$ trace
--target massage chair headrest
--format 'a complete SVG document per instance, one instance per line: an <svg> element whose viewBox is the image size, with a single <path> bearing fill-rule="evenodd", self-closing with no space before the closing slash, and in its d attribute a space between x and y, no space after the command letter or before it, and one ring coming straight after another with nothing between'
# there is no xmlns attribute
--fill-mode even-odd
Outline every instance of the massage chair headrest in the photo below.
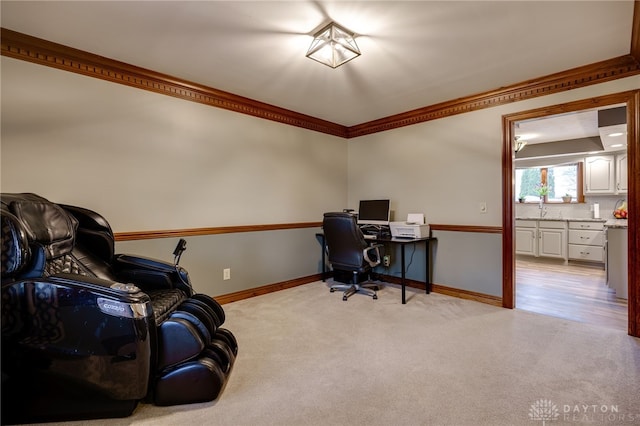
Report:
<svg viewBox="0 0 640 426"><path fill-rule="evenodd" d="M66 212L59 206L45 199L34 194L2 194L2 202L8 209L22 224L30 243L36 243L44 247L46 259L53 259L68 253L73 249L78 222L75 218Z"/></svg>

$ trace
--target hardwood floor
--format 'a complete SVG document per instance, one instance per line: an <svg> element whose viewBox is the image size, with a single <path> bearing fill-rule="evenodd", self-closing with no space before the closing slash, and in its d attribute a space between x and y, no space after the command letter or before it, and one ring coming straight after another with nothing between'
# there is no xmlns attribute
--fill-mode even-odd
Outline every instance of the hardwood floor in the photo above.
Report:
<svg viewBox="0 0 640 426"><path fill-rule="evenodd" d="M615 292L606 286L606 272L601 266L570 262L566 264L561 260L516 256L516 308L551 316L604 326L626 331L628 327L628 313L627 300L616 298Z"/></svg>

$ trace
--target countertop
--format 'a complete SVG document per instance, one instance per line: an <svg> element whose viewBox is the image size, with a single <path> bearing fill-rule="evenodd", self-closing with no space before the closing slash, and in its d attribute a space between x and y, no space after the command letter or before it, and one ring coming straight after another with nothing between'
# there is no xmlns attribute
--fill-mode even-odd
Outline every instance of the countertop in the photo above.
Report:
<svg viewBox="0 0 640 426"><path fill-rule="evenodd" d="M591 218L576 218L568 217L570 218L559 217L547 216L543 217L535 216L519 216L514 219L519 220L528 220L551 221L570 221L593 222L606 222L607 220L603 218L597 218L599 219Z"/></svg>
<svg viewBox="0 0 640 426"><path fill-rule="evenodd" d="M519 220L526 220L549 221L564 221L569 222L569 221L592 222L599 222L604 223L606 227L611 228L628 228L628 221L625 219L619 219L611 218L613 219L595 218L574 218L570 217L568 218L548 216L543 217L535 216L519 216L514 219Z"/></svg>
<svg viewBox="0 0 640 426"><path fill-rule="evenodd" d="M614 228L627 229L628 227L628 223L627 219L610 219L605 222L605 226L608 228Z"/></svg>

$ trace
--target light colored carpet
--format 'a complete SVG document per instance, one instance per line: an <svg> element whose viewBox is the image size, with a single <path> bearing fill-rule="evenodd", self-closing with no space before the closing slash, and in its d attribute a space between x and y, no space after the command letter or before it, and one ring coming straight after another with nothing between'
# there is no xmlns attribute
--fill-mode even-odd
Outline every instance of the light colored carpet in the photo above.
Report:
<svg viewBox="0 0 640 426"><path fill-rule="evenodd" d="M380 291L378 301L357 293L344 303L341 293L328 292L328 283L318 282L225 305L227 320L224 326L235 334L239 342L239 354L227 386L216 402L163 408L141 404L130 418L81 422L95 425L480 425L640 424L640 339L630 337L623 332L516 310L509 310L466 300L408 289L408 304L400 304L400 287L389 285Z"/></svg>

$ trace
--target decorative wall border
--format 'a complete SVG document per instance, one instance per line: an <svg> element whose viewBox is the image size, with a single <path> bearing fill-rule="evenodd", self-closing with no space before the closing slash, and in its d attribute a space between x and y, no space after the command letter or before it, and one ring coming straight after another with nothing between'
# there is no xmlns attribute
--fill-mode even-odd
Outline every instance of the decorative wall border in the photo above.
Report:
<svg viewBox="0 0 640 426"><path fill-rule="evenodd" d="M430 231L445 231L456 232L479 233L485 233L502 234L502 227L498 226L490 226L468 225L457 225L435 224L430 224Z"/></svg>
<svg viewBox="0 0 640 426"><path fill-rule="evenodd" d="M353 126L348 127L247 98L111 59L7 29L1 28L1 55L27 61L182 99L344 138L353 138L451 116L578 88L640 74L639 50L640 14L637 6L634 15L631 54L572 69L490 91L421 108Z"/></svg>
<svg viewBox="0 0 640 426"><path fill-rule="evenodd" d="M256 225L249 225L218 227L212 227L170 230L140 231L115 233L115 241L127 241L151 239L164 238L172 238L201 236L234 233L268 231L307 228L320 228L323 222L302 222L300 223L291 223ZM502 234L502 227L495 226L461 225L452 225L434 224L430 226L431 231L441 231L462 232Z"/></svg>
<svg viewBox="0 0 640 426"><path fill-rule="evenodd" d="M302 277L295 279L244 290L213 297L221 304L226 304L294 287L322 280L322 274L315 274L308 276ZM439 284L431 284L431 291L433 292L463 299L472 300L499 307L503 306L501 297L446 286ZM405 286L425 291L425 283L408 279ZM400 278L387 275L382 275L380 278L386 283L400 285Z"/></svg>
<svg viewBox="0 0 640 426"><path fill-rule="evenodd" d="M253 288L214 297L218 303L223 304L234 302L274 292L314 282L322 280L322 274L315 274L312 275L295 279Z"/></svg>
<svg viewBox="0 0 640 426"><path fill-rule="evenodd" d="M608 81L640 74L640 64L631 54L618 57L589 65L580 67L487 92L429 106L350 127L347 136L351 138L416 124L423 122L497 106L583 87Z"/></svg>
<svg viewBox="0 0 640 426"><path fill-rule="evenodd" d="M114 233L115 241L127 241L151 239L188 237L234 233L253 232L293 229L308 228L320 228L323 222L304 222L302 223L293 223L275 224L214 227L168 230L144 231L126 232Z"/></svg>
<svg viewBox="0 0 640 426"><path fill-rule="evenodd" d="M347 130L344 126L233 94L125 63L7 29L1 27L1 55L84 75L186 100L282 123L344 138L347 136Z"/></svg>

